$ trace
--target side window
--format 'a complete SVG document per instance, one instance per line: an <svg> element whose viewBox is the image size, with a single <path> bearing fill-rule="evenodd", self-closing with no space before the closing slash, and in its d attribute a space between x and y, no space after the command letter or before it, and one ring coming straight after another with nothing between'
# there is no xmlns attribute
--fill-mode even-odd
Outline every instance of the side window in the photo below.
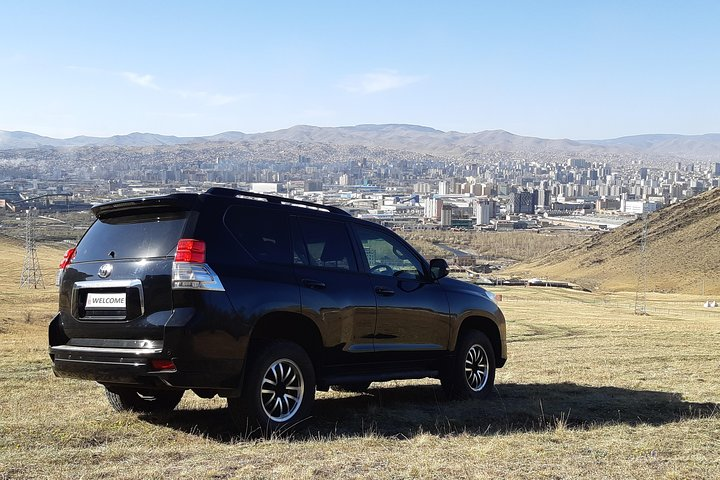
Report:
<svg viewBox="0 0 720 480"><path fill-rule="evenodd" d="M225 223L227 227L240 244L257 260L263 262L287 264L291 263L290 232L288 218L286 214L265 209L252 207L232 206L228 210L225 216Z"/></svg>
<svg viewBox="0 0 720 480"><path fill-rule="evenodd" d="M424 277L422 265L419 259L403 244L396 238L381 231L356 225L356 230L366 257L370 273L377 275L394 276L407 279L420 279Z"/></svg>
<svg viewBox="0 0 720 480"><path fill-rule="evenodd" d="M344 224L337 222L314 219L309 219L305 217L296 217L304 240L304 245L295 245L294 263L327 268L352 271L357 271L357 267L348 233Z"/></svg>

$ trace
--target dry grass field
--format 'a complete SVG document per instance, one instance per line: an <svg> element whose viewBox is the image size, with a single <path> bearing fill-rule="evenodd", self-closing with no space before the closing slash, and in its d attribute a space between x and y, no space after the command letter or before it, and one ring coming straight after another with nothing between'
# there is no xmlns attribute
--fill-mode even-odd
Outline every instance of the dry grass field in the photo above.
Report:
<svg viewBox="0 0 720 480"><path fill-rule="evenodd" d="M486 262L497 263L497 260L526 262L539 259L545 259L549 253L559 249L574 247L590 237L590 233L583 231L545 231L539 234L534 230L519 230L511 232L477 231L420 230L407 232L397 231L417 249L426 258L440 258L447 257L448 252L437 244L445 244L471 254L476 255Z"/></svg>
<svg viewBox="0 0 720 480"><path fill-rule="evenodd" d="M232 430L223 400L203 400L188 392L175 412L163 415L118 414L105 401L102 388L95 383L53 378L46 346L46 326L56 309L56 289L19 290L23 248L0 241L0 412L0 479L11 478L352 478L657 478L661 479L720 478L720 309L702 309L703 297L649 294L647 316L633 316L633 295L585 293L567 290L523 287L499 289L508 321L509 361L498 373L496 393L485 402L447 402L436 382L426 381L374 384L368 394L319 393L313 417L290 436L258 440ZM46 283L50 284L62 251L41 248Z"/></svg>

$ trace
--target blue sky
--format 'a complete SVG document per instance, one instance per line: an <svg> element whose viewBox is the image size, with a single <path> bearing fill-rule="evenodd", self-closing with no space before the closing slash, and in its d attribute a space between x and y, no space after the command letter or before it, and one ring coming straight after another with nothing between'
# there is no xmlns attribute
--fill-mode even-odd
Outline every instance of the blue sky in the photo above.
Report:
<svg viewBox="0 0 720 480"><path fill-rule="evenodd" d="M720 131L720 1L464 1L262 2L238 1L22 1L4 3L0 12L0 130L21 130L62 138L78 135L106 136L137 131L185 136L214 134L230 130L257 133L301 124L336 126L369 123L409 123L465 132L500 129L523 135L551 138L596 139L647 133L701 134Z"/></svg>

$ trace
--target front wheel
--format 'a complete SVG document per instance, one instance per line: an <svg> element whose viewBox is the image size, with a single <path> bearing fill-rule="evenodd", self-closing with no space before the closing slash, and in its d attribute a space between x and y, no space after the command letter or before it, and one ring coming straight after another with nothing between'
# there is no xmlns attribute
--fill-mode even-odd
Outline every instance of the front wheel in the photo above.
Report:
<svg viewBox="0 0 720 480"><path fill-rule="evenodd" d="M485 334L476 330L468 330L459 338L456 346L455 355L441 379L442 386L451 399L468 399L473 398L478 399L487 397L493 388L495 376L495 359L494 350L491 343Z"/></svg>
<svg viewBox="0 0 720 480"><path fill-rule="evenodd" d="M264 344L255 358L249 360L242 397L228 397L228 407L232 418L237 427L242 430L258 427L265 433L290 429L308 416L311 410L315 392L315 374L313 364L304 349L295 343L283 340L274 340Z"/></svg>
<svg viewBox="0 0 720 480"><path fill-rule="evenodd" d="M168 391L156 390L138 389L126 387L114 387L106 386L105 394L111 406L117 411L131 411L144 413L170 411L174 409L179 403L185 391L166 390Z"/></svg>

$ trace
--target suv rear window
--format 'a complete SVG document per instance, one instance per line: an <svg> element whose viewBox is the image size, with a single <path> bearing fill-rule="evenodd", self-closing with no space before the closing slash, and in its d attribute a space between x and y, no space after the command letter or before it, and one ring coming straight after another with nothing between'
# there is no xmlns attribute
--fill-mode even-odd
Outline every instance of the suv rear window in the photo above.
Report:
<svg viewBox="0 0 720 480"><path fill-rule="evenodd" d="M319 267L353 271L357 271L355 259L352 247L345 224L339 222L297 217L304 240L307 254L303 251L296 253L295 263L299 263Z"/></svg>
<svg viewBox="0 0 720 480"><path fill-rule="evenodd" d="M225 223L227 227L240 244L257 260L262 262L286 264L291 264L290 231L287 214L260 208L250 207L233 206L228 209L225 218Z"/></svg>
<svg viewBox="0 0 720 480"><path fill-rule="evenodd" d="M127 258L147 258L167 256L175 249L183 231L189 212L185 211L176 212L147 213L104 218L96 220L77 246L75 262Z"/></svg>

